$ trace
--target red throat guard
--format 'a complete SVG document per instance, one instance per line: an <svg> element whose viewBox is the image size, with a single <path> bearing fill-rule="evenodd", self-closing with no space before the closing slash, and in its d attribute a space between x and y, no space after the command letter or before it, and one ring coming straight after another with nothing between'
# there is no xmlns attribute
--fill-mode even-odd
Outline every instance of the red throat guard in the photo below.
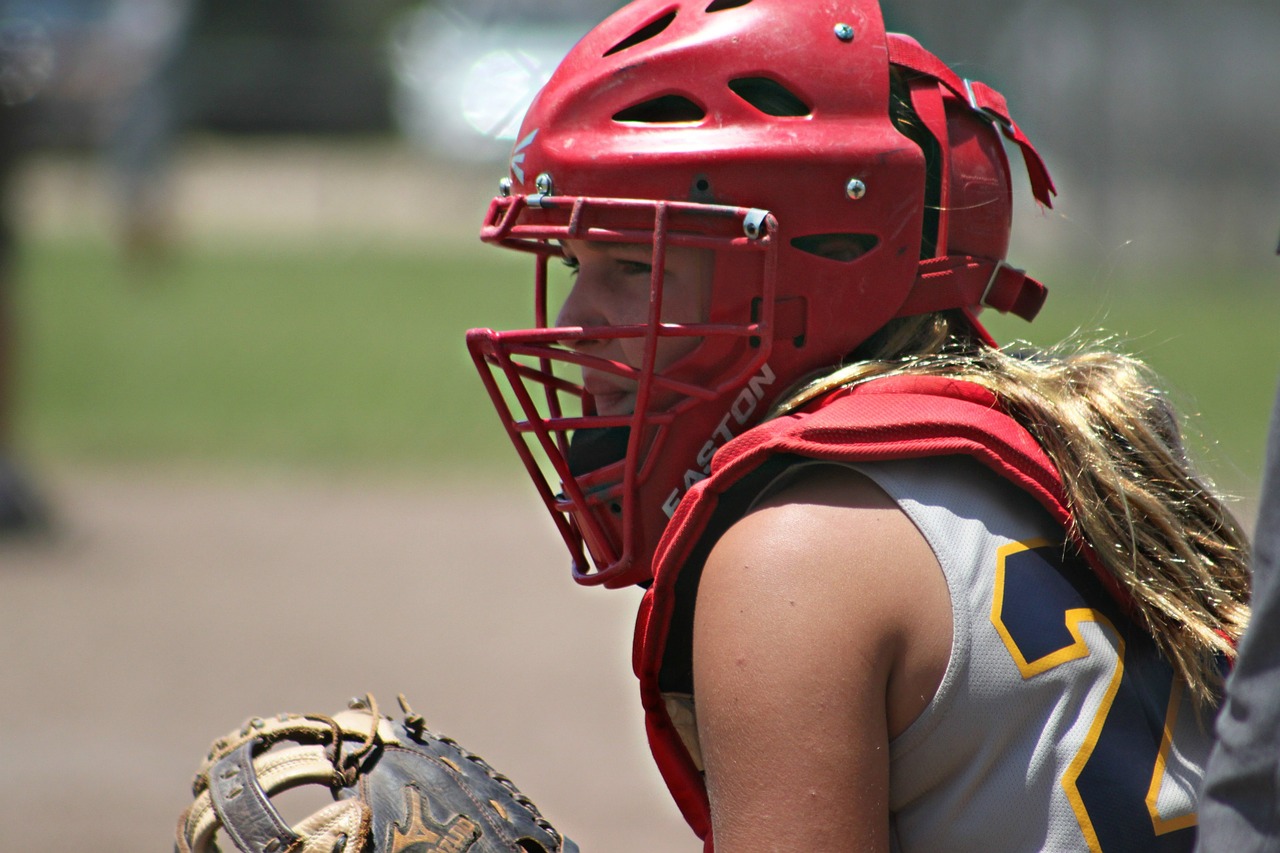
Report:
<svg viewBox="0 0 1280 853"><path fill-rule="evenodd" d="M469 348L496 407L572 555L574 576L581 583L616 587L649 581L654 550L679 499L708 473L715 449L749 429L799 380L837 364L893 318L963 308L972 318L983 305L1032 319L1044 300L1044 287L1004 263L1012 217L1011 180L1001 135L1021 148L1037 200L1048 206L1054 188L1036 152L1010 118L1002 96L980 83L963 80L905 35L885 34L879 6L869 0L838 4L792 0L639 0L616 13L579 41L535 100L524 120L506 178L481 230L482 240L532 253L536 270L534 328L516 331L471 330ZM548 261L561 255L560 240L640 244L653 252L648 322L626 326L555 328L548 300ZM660 322L666 252L677 245L712 250L715 258L708 315L701 323ZM631 414L602 416L580 378L583 367L636 384L636 406ZM645 353L639 366L594 357L572 343L603 338L639 339ZM923 147L908 137L890 108L892 86L911 107L914 136L927 138L936 152L930 192ZM655 370L659 341L671 337L695 338L696 349L662 371Z"/></svg>

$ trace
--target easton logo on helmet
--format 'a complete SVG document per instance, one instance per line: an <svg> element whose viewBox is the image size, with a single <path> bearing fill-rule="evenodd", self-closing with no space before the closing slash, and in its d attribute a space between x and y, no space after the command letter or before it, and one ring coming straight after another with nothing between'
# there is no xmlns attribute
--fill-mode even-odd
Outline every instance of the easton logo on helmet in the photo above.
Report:
<svg viewBox="0 0 1280 853"><path fill-rule="evenodd" d="M741 390L731 406L696 456L695 467L687 469L683 476L683 485L672 490L662 507L668 519L672 517L682 497L693 485L709 476L713 457L716 450L736 436L730 425L731 420L740 427L745 426L752 418L764 397L764 389L777 381L773 370L767 363L762 366L760 374L750 380Z"/></svg>
<svg viewBox="0 0 1280 853"><path fill-rule="evenodd" d="M517 143L510 159L510 171L516 178L518 182L523 183L525 179L525 173L523 168L523 164L526 158L524 151L535 139L540 130L535 129Z"/></svg>

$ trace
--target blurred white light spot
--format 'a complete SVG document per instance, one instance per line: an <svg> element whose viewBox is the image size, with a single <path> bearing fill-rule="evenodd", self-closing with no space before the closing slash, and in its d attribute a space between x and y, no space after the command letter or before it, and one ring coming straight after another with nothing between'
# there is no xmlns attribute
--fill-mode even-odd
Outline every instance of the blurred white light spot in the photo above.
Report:
<svg viewBox="0 0 1280 853"><path fill-rule="evenodd" d="M533 98L550 76L556 64L521 50L499 50L485 54L474 61L466 74L461 95L464 120L479 133L498 140L514 140L521 120Z"/></svg>

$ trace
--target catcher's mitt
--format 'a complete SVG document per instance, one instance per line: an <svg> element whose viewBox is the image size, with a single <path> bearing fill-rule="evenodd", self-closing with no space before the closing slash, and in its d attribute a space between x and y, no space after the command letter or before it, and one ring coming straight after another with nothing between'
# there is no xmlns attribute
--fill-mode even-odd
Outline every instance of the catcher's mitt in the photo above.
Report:
<svg viewBox="0 0 1280 853"><path fill-rule="evenodd" d="M507 778L447 737L432 732L401 696L402 720L381 715L371 695L334 716L284 714L270 719L256 718L216 742L198 772L192 789L196 799L179 818L175 853L216 853L220 835L244 853L569 853L577 853L577 845L561 836ZM276 794L307 784L327 786L335 800L291 827L271 801Z"/></svg>

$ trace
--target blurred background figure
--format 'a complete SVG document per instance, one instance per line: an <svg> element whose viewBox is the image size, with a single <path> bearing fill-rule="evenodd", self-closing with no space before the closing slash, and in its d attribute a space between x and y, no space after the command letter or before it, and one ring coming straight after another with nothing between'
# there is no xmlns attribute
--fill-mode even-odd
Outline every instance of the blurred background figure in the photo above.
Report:
<svg viewBox="0 0 1280 853"><path fill-rule="evenodd" d="M170 167L180 127L190 100L180 60L184 57L197 0L0 0L9 43L23 45L21 56L11 53L10 75L17 81L12 98L25 103L25 146L32 149L55 147L101 152L111 178L116 220L111 226L127 256L161 253L167 241Z"/></svg>
<svg viewBox="0 0 1280 853"><path fill-rule="evenodd" d="M18 254L20 231L15 194L19 169L26 153L51 144L78 144L103 149L116 180L120 242L129 258L158 254L168 242L167 178L177 131L178 76L175 66L188 31L195 0L0 0L0 536L42 532L49 528L49 510L16 457L17 360L21 342L15 290L21 266Z"/></svg>
<svg viewBox="0 0 1280 853"><path fill-rule="evenodd" d="M1239 653L1226 687L1226 701L1216 720L1217 743L1206 768L1197 852L1236 851L1240 853L1274 853L1280 849L1280 701L1280 576L1280 392L1272 411L1260 502L1253 545L1253 595L1251 621L1239 645Z"/></svg>
<svg viewBox="0 0 1280 853"><path fill-rule="evenodd" d="M30 142L28 135L33 113L32 103L45 86L52 73L52 57L50 48L40 28L18 13L16 0L0 0L0 537L30 534L47 529L48 512L15 457L14 438L14 408L16 397L17 322L15 315L14 287L18 268L17 247L18 239L14 208L14 177L23 151Z"/></svg>
<svg viewBox="0 0 1280 853"><path fill-rule="evenodd" d="M171 232L173 218L171 177L172 163L185 112L191 105L183 63L197 0L116 0L110 3L102 27L103 50L114 58L106 63L116 70L117 97L105 101L113 107L104 118L103 136L115 184L121 246L130 259L145 261L166 255L174 236Z"/></svg>

